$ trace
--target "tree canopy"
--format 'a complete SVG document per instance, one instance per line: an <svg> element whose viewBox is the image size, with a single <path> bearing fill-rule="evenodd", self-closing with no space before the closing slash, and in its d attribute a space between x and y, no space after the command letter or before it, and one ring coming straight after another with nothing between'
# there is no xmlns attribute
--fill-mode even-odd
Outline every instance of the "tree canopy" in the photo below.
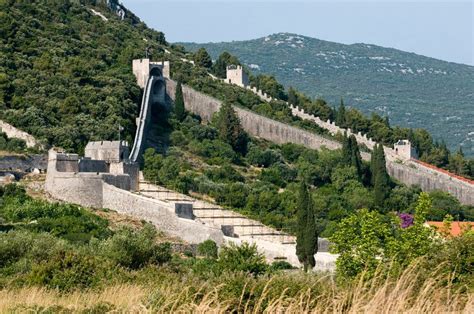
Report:
<svg viewBox="0 0 474 314"><path fill-rule="evenodd" d="M212 67L212 60L205 48L200 48L194 55L194 61L196 65L209 69Z"/></svg>

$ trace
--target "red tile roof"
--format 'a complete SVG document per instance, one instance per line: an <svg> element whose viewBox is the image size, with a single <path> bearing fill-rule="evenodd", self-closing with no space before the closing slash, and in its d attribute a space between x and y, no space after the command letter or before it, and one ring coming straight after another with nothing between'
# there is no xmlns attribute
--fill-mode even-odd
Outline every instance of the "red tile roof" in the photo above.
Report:
<svg viewBox="0 0 474 314"><path fill-rule="evenodd" d="M463 230L467 229L469 225L472 231L473 229L474 231L474 222L464 222L454 221L451 223L451 227L450 234L453 236L459 236ZM433 221L427 221L428 225L436 228L436 230L440 231L444 229L444 224L443 222Z"/></svg>

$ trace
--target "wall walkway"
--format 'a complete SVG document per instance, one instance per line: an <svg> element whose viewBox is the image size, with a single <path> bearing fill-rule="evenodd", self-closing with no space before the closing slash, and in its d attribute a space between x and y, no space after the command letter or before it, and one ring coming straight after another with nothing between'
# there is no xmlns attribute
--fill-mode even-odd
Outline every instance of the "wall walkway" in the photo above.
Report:
<svg viewBox="0 0 474 314"><path fill-rule="evenodd" d="M458 177L433 168L422 163L404 159L400 156L391 147L384 147L387 161L387 169L390 175L401 182L408 185L417 185L424 191L443 190L458 198L461 203L467 205L474 205L474 184ZM244 129L250 134L279 144L290 143L300 144L313 149L320 149L324 147L331 149L337 149L341 147L340 143L325 138L312 133L262 116L248 110L235 107ZM187 86L183 86L183 93L186 109L201 116L204 120L210 120L213 114L219 110L222 102L214 98L199 92ZM359 144L363 145L372 150L376 143L364 134L353 132L349 129L340 128L330 121L323 121L318 117L305 113L303 109L288 104L292 110L292 114L306 120L311 120L334 135L338 133L351 135L355 136ZM170 97L174 98L176 86L175 81L167 80L167 91ZM362 157L366 160L370 159L370 154L362 152ZM262 100L268 101L268 95L263 95Z"/></svg>

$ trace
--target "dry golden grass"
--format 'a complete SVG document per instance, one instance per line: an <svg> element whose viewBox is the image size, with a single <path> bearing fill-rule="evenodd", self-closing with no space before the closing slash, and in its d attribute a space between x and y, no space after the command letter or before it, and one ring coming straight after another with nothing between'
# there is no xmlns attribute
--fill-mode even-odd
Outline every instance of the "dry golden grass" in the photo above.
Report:
<svg viewBox="0 0 474 314"><path fill-rule="evenodd" d="M410 267L397 279L387 279L380 274L368 281L360 280L342 287L333 283L330 277L310 276L296 273L276 275L269 279L251 279L245 284L239 297L226 295L225 284L217 285L207 282L188 280L186 284L180 281L157 283L153 286L121 285L109 287L99 291L80 291L64 294L55 291L32 287L13 290L0 290L0 312L40 312L49 309L53 312L62 310L76 312L102 308L94 313L106 312L123 313L152 313L161 312L184 313L223 313L234 311L245 313L474 313L474 298L473 294L446 286L440 286L440 276L423 276L417 273L417 267ZM308 288L290 291L291 287L279 290L275 286L287 281L289 285L296 281L303 282ZM257 289L262 280L266 280L262 289Z"/></svg>

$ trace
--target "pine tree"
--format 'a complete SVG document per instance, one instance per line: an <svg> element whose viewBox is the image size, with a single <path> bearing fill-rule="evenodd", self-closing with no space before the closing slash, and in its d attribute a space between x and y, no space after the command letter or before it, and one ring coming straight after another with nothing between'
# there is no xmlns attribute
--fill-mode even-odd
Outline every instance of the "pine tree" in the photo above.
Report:
<svg viewBox="0 0 474 314"><path fill-rule="evenodd" d="M248 137L246 133L241 126L239 116L238 118L237 114L230 104L224 103L221 107L218 115L217 126L219 133L219 138L225 142L231 145L235 151L240 153L245 154L247 150Z"/></svg>
<svg viewBox="0 0 474 314"><path fill-rule="evenodd" d="M339 108L337 111L336 116L336 120L335 122L337 126L341 127L345 127L346 125L346 112L344 103L342 97L341 99Z"/></svg>
<svg viewBox="0 0 474 314"><path fill-rule="evenodd" d="M390 179L386 169L386 162L384 150L382 144L380 144L375 146L372 156L371 163L372 181L374 188L375 204L380 208L382 208L386 199L389 195L391 187L390 186Z"/></svg>
<svg viewBox="0 0 474 314"><path fill-rule="evenodd" d="M186 116L184 99L183 95L182 86L181 82L178 81L176 89L174 107L174 112L176 117L179 121L183 121Z"/></svg>
<svg viewBox="0 0 474 314"><path fill-rule="evenodd" d="M295 89L292 87L290 87L288 91L288 103L292 104L293 105L297 106L299 105L298 100L298 96Z"/></svg>
<svg viewBox="0 0 474 314"><path fill-rule="evenodd" d="M298 227L297 234L296 253L301 264L303 264L305 272L311 269L315 266L314 254L316 254L318 249L318 236L316 228L316 224L313 204L311 196L305 183L302 180L300 187L298 203L298 213L297 219Z"/></svg>
<svg viewBox="0 0 474 314"><path fill-rule="evenodd" d="M194 61L196 65L207 68L211 68L212 66L212 60L205 48L201 48L195 53L194 57Z"/></svg>
<svg viewBox="0 0 474 314"><path fill-rule="evenodd" d="M218 77L222 78L226 78L227 72L227 66L232 65L240 65L240 62L236 57L225 51L218 57L218 58L212 67L212 72Z"/></svg>

